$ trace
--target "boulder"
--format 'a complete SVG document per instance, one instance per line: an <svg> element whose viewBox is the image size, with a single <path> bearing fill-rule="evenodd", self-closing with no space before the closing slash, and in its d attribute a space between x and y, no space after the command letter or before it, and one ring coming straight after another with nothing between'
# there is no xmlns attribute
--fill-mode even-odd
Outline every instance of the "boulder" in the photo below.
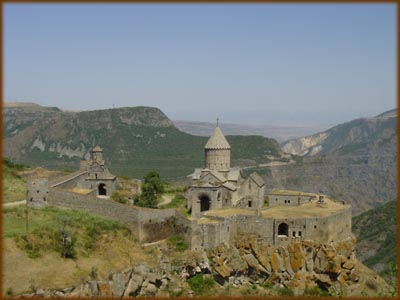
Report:
<svg viewBox="0 0 400 300"><path fill-rule="evenodd" d="M347 260L342 266L342 268L349 270L352 270L354 268L355 264L355 262L351 260Z"/></svg>
<svg viewBox="0 0 400 300"><path fill-rule="evenodd" d="M142 264L135 266L133 271L135 272L133 273L139 274L143 276L145 276L150 272L150 268L146 263L142 263Z"/></svg>
<svg viewBox="0 0 400 300"><path fill-rule="evenodd" d="M156 286L157 285L155 285L151 283L149 283L143 291L143 293L140 293L146 296L155 296L158 290Z"/></svg>
<svg viewBox="0 0 400 300"><path fill-rule="evenodd" d="M122 297L124 293L125 288L127 285L130 275L129 273L115 273L112 275L112 279L109 284L110 288L112 292L113 296L118 297Z"/></svg>
<svg viewBox="0 0 400 300"><path fill-rule="evenodd" d="M305 267L306 257L304 250L301 244L296 242L294 245L290 244L288 246L288 253L289 251L291 270L292 268L293 272L297 272L301 269Z"/></svg>
<svg viewBox="0 0 400 300"><path fill-rule="evenodd" d="M266 269L261 265L260 264L256 258L255 258L253 254L246 254L242 256L244 260L248 265L248 266L253 268L259 272L268 273Z"/></svg>
<svg viewBox="0 0 400 300"><path fill-rule="evenodd" d="M99 297L112 297L112 295L113 295L108 282L102 281L98 282Z"/></svg>
<svg viewBox="0 0 400 300"><path fill-rule="evenodd" d="M124 292L123 298L124 297L134 297L138 295L140 291L141 286L143 282L143 278L142 276L137 274L133 274L130 279L128 284Z"/></svg>

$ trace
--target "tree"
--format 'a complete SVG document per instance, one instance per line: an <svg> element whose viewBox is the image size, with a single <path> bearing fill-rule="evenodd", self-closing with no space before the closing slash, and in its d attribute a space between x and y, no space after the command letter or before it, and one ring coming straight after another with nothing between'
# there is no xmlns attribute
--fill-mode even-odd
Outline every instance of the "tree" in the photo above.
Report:
<svg viewBox="0 0 400 300"><path fill-rule="evenodd" d="M159 174L155 171L151 171L144 176L144 181L142 189L142 194L134 199L134 203L139 206L152 208L156 208L158 203L158 199L164 191L164 183L161 178Z"/></svg>

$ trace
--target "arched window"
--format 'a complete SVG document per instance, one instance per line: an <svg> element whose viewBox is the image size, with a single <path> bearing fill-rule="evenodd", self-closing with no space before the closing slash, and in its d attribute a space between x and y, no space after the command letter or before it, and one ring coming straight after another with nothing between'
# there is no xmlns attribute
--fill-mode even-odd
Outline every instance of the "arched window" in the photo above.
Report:
<svg viewBox="0 0 400 300"><path fill-rule="evenodd" d="M206 195L202 195L199 197L200 201L200 212L206 211L209 210L211 205L209 197Z"/></svg>
<svg viewBox="0 0 400 300"><path fill-rule="evenodd" d="M288 234L288 225L285 223L281 223L280 225L279 223L278 230L278 236L286 236L287 238Z"/></svg>

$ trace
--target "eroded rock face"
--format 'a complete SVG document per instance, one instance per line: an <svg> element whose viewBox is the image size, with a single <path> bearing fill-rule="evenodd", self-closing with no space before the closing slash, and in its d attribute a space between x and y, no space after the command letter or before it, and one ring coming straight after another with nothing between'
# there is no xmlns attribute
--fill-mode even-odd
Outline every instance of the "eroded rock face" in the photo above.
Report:
<svg viewBox="0 0 400 300"><path fill-rule="evenodd" d="M173 265L165 254L159 254L157 267L151 267L145 263L141 263L122 272L113 273L106 279L88 281L76 287L53 290L38 289L35 294L29 294L23 296L66 297L117 297L121 298L147 296L151 297L172 295L193 296L187 281L198 274L214 278L220 285L236 287L240 286L266 284L275 288L288 288L296 295L302 295L308 290L316 288L327 291L332 295L360 296L362 291L370 295L388 294L390 286L374 272L359 262L354 254L355 239L349 239L344 241L328 244L324 244L307 240L290 243L287 247L278 247L266 244L255 235L247 235L238 239L231 245L221 244L217 247L206 252L202 250L188 251L184 254L185 258L177 265Z"/></svg>
<svg viewBox="0 0 400 300"><path fill-rule="evenodd" d="M213 271L223 285L235 282L235 278L243 275L259 282L267 282L273 286L283 286L289 288L297 295L303 294L305 290L317 287L327 291L331 289L342 292L346 295L359 295L360 291L364 289L372 294L384 294L388 292L388 285L375 273L363 265L357 260L354 252L355 240L351 239L331 244L322 244L312 241L295 242L285 247L278 247L264 244L255 237L247 237L236 242L234 246L221 245L210 251L210 258L214 265Z"/></svg>

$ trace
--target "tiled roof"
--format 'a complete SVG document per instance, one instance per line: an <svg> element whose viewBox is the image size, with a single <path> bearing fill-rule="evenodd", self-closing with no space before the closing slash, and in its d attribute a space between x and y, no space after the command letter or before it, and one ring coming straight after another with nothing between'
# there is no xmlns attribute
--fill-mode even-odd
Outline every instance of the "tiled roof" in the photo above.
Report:
<svg viewBox="0 0 400 300"><path fill-rule="evenodd" d="M216 127L213 132L211 136L205 146L205 149L231 149L231 148L224 135L219 127Z"/></svg>

